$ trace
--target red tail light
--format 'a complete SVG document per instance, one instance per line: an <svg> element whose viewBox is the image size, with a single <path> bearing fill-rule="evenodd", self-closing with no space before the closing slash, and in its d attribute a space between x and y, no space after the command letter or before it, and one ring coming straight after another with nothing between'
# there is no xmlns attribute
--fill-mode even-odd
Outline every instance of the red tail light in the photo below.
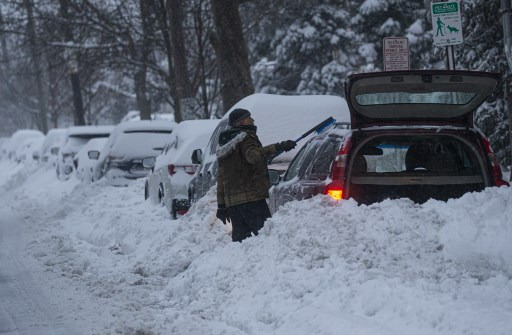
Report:
<svg viewBox="0 0 512 335"><path fill-rule="evenodd" d="M170 176L172 176L177 173L178 170L182 170L186 173L190 175L192 175L195 173L197 166L198 165L177 165L171 164L169 165L168 166L168 172Z"/></svg>
<svg viewBox="0 0 512 335"><path fill-rule="evenodd" d="M501 178L503 178L503 177L500 165L495 154L494 153L491 147L490 142L484 137L486 136L481 135L481 136L484 146L486 153L491 164L493 178L496 186L510 186L510 184Z"/></svg>
<svg viewBox="0 0 512 335"><path fill-rule="evenodd" d="M325 186L324 194L331 196L334 200L339 200L343 199L344 194L345 174L347 165L348 155L352 142L351 137L347 136L342 144L338 153L332 165L331 170L331 176L332 182Z"/></svg>
<svg viewBox="0 0 512 335"><path fill-rule="evenodd" d="M168 166L168 172L170 176L172 176L176 173L175 166L176 165L171 164L169 165Z"/></svg>
<svg viewBox="0 0 512 335"><path fill-rule="evenodd" d="M337 180L328 184L325 189L325 194L328 195L335 200L339 200L343 199L343 182L339 180Z"/></svg>

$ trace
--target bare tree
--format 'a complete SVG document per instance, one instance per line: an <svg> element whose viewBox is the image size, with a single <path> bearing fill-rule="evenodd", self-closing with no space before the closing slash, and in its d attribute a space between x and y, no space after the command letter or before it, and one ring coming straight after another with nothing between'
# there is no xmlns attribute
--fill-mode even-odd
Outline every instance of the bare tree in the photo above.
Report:
<svg viewBox="0 0 512 335"><path fill-rule="evenodd" d="M191 85L187 65L187 52L185 48L185 40L183 30L183 25L182 21L184 16L183 8L181 0L167 0L167 7L171 45L172 49L173 67L176 85L177 97L179 100L179 105L180 109L175 110L175 118L178 123L183 119L191 118L194 96Z"/></svg>
<svg viewBox="0 0 512 335"><path fill-rule="evenodd" d="M47 119L47 110L45 93L43 87L43 75L41 67L41 59L40 54L41 50L38 46L33 11L33 5L31 0L24 0L24 5L27 12L27 28L29 40L32 62L32 66L34 70L36 79L36 86L38 98L39 116L39 127L45 134L48 130Z"/></svg>
<svg viewBox="0 0 512 335"><path fill-rule="evenodd" d="M238 7L240 2L239 0L211 0L216 33L212 35L211 41L216 53L221 82L221 93L223 100L223 108L225 113L237 102L244 97L255 92L252 81L248 57L248 53L245 41Z"/></svg>
<svg viewBox="0 0 512 335"><path fill-rule="evenodd" d="M83 104L80 80L78 59L78 55L76 49L72 49L68 54L68 70L72 89L74 110L74 125L85 125L84 109ZM59 0L60 6L60 15L62 18L62 31L66 42L70 43L74 43L72 24L69 14L69 0Z"/></svg>

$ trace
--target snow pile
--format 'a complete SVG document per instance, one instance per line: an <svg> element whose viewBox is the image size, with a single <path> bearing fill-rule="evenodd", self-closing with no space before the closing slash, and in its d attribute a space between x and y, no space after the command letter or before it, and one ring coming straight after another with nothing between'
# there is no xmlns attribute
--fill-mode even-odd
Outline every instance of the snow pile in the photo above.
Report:
<svg viewBox="0 0 512 335"><path fill-rule="evenodd" d="M186 333L198 334L212 324L222 323L221 330L230 333L281 334L335 334L342 330L352 334L407 334L458 333L487 334L491 328L493 333L508 334L512 329L512 281L512 249L505 245L498 249L487 241L511 239L512 194L509 189L495 189L446 203L432 201L420 207L407 200L388 201L372 206L358 206L353 200L336 204L323 197L289 204L268 221L261 236L239 243L231 243L204 254L194 261L184 273L168 282L165 299L172 303L167 312L176 329L186 329ZM493 206L479 209L475 204L481 201L504 205L498 213L502 222L509 218L507 227L495 229L494 217L488 215ZM478 236L464 233L454 245L460 226L457 213L464 215L462 223L488 231Z"/></svg>
<svg viewBox="0 0 512 335"><path fill-rule="evenodd" d="M215 188L192 207L189 213L178 220L171 220L165 207L153 206L144 200L144 180L137 180L125 187L112 187L103 182L83 185L73 178L65 182L58 181L53 170L17 166L0 161L2 205L23 220L28 236L27 254L36 259L65 299L98 306L98 317L84 333L161 334L512 334L512 245L512 188L492 188L446 202L430 201L420 206L406 199L359 207L354 201L334 202L324 196L287 204L268 220L260 235L238 243L231 243L229 233L230 227L216 220Z"/></svg>

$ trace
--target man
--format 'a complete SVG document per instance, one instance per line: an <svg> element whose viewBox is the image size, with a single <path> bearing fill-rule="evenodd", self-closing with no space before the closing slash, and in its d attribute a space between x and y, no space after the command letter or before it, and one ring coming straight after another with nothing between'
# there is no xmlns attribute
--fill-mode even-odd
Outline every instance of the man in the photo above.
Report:
<svg viewBox="0 0 512 335"><path fill-rule="evenodd" d="M249 111L245 109L234 109L229 116L229 124L231 128L221 133L219 137L219 147L217 151L218 166L217 179L217 200L218 204L217 217L225 224L227 220L231 221L233 229L232 236L232 241L241 241L253 234L257 235L259 230L263 227L264 221L271 216L266 200L269 196L270 185L267 164L268 158L274 154L292 150L296 145L295 141L289 140L263 147L256 134L257 129Z"/></svg>

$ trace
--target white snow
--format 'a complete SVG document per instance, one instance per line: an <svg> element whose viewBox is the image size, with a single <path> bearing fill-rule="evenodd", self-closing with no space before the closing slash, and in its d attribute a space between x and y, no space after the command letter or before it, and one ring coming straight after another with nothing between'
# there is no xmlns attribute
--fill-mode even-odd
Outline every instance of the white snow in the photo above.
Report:
<svg viewBox="0 0 512 335"><path fill-rule="evenodd" d="M237 243L230 242L229 227L215 219L215 187L178 220L170 220L166 207L156 207L143 200L144 180L136 180L127 187L112 187L101 181L93 184L81 183L74 177L64 183L56 179L55 172L33 164L23 165L0 159L0 212L20 218L19 224L24 234L24 256L41 279L41 286L61 308L63 319L76 319L77 331L86 334L450 334L512 334L512 189L507 187L489 189L446 202L431 201L419 206L407 200L389 200L370 206L359 206L352 200L336 203L323 196L299 202L288 203L267 221L259 236Z"/></svg>

